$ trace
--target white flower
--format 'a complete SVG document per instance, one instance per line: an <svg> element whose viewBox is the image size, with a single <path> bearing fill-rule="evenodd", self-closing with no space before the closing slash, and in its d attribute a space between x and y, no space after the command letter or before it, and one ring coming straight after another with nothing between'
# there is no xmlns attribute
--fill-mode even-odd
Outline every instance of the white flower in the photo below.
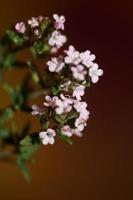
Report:
<svg viewBox="0 0 133 200"><path fill-rule="evenodd" d="M88 110L86 108L86 104L83 102L82 101L80 108L77 108L80 110L78 110L80 114L79 116L80 117L76 119L75 124L76 128L80 131L83 131L84 127L88 124L86 123L89 117L89 113L90 114Z"/></svg>
<svg viewBox="0 0 133 200"><path fill-rule="evenodd" d="M87 51L80 53L80 57L82 61L82 64L86 66L88 68L92 66L93 65L93 61L94 61L96 57L93 53L92 55L89 50L85 50Z"/></svg>
<svg viewBox="0 0 133 200"><path fill-rule="evenodd" d="M31 27L32 28L38 27L39 25L38 19L34 17L32 17L29 21L28 19L28 23Z"/></svg>
<svg viewBox="0 0 133 200"><path fill-rule="evenodd" d="M71 111L72 109L73 100L64 96L62 93L60 96L60 98L56 96L52 97L48 96L45 97L46 101L45 103L44 101L44 105L48 107L51 106L53 108L55 108L55 112L58 114L66 113Z"/></svg>
<svg viewBox="0 0 133 200"><path fill-rule="evenodd" d="M80 55L81 54L77 51L75 49L71 44L68 49L68 50L63 51L65 52L67 56L65 58L65 63L70 64L71 63L77 65L81 62Z"/></svg>
<svg viewBox="0 0 133 200"><path fill-rule="evenodd" d="M60 96L62 98L57 101L56 102L56 107L55 112L58 114L66 113L71 111L72 109L73 100L64 96L62 93Z"/></svg>
<svg viewBox="0 0 133 200"><path fill-rule="evenodd" d="M72 136L72 131L69 125L66 125L62 127L61 130L62 134L67 136L70 137Z"/></svg>
<svg viewBox="0 0 133 200"><path fill-rule="evenodd" d="M34 115L41 115L45 114L44 108L39 107L36 105L32 105L32 110L31 114Z"/></svg>
<svg viewBox="0 0 133 200"><path fill-rule="evenodd" d="M57 96L52 97L48 96L45 97L46 102L44 102L44 104L45 106L54 108L55 107L57 102L59 99Z"/></svg>
<svg viewBox="0 0 133 200"><path fill-rule="evenodd" d="M79 117L77 120L76 118L75 125L79 131L83 131L86 125L86 122L85 121L80 119Z"/></svg>
<svg viewBox="0 0 133 200"><path fill-rule="evenodd" d="M76 111L80 113L84 111L84 109L85 111L87 107L87 103L83 101L75 100L74 101L74 107Z"/></svg>
<svg viewBox="0 0 133 200"><path fill-rule="evenodd" d="M47 131L43 131L39 133L40 138L42 139L42 143L45 145L49 144L53 145L55 141L55 139L54 138L56 134L55 130L51 129L47 129Z"/></svg>
<svg viewBox="0 0 133 200"><path fill-rule="evenodd" d="M99 76L102 76L103 74L103 70L102 69L98 69L98 64L94 63L96 64L92 64L94 65L89 69L89 76L91 77L92 83L94 83L98 82L99 78Z"/></svg>
<svg viewBox="0 0 133 200"><path fill-rule="evenodd" d="M53 17L55 20L55 26L56 30L62 29L63 31L64 29L65 17L62 15L60 16L56 14L54 14Z"/></svg>
<svg viewBox="0 0 133 200"><path fill-rule="evenodd" d="M73 74L73 77L78 80L83 81L85 80L85 76L87 73L87 72L84 67L83 65L76 65L78 66L73 66L72 65L71 70Z"/></svg>
<svg viewBox="0 0 133 200"><path fill-rule="evenodd" d="M47 64L49 67L49 71L52 72L59 72L63 69L64 65L64 64L65 63L60 60L56 58L52 58L51 61L48 61Z"/></svg>
<svg viewBox="0 0 133 200"><path fill-rule="evenodd" d="M49 43L50 46L57 46L59 49L67 40L66 36L61 34L59 31L54 31L49 39L48 43Z"/></svg>
<svg viewBox="0 0 133 200"><path fill-rule="evenodd" d="M80 113L79 118L80 120L87 121L89 118L90 113L87 109L83 109Z"/></svg>
<svg viewBox="0 0 133 200"><path fill-rule="evenodd" d="M19 22L21 23L17 23L15 26L15 29L20 33L24 34L26 30L26 27L24 22Z"/></svg>
<svg viewBox="0 0 133 200"><path fill-rule="evenodd" d="M73 93L73 97L76 97L77 100L81 100L81 96L83 96L85 92L84 93L85 87L86 86L80 85L76 87L75 86Z"/></svg>
<svg viewBox="0 0 133 200"><path fill-rule="evenodd" d="M79 137L82 137L84 135L80 132L82 131L78 131L80 130L76 128L77 129L73 129L71 130L73 135L75 135Z"/></svg>

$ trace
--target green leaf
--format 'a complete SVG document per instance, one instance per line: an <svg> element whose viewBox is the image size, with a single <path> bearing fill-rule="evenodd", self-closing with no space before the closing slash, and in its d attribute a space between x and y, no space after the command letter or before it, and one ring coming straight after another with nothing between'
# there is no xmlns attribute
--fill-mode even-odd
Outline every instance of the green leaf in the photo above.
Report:
<svg viewBox="0 0 133 200"><path fill-rule="evenodd" d="M9 107L3 111L0 116L0 125L2 125L6 123L14 117L14 110L13 112L12 108Z"/></svg>
<svg viewBox="0 0 133 200"><path fill-rule="evenodd" d="M18 157L17 162L17 164L22 173L23 177L25 178L27 182L30 182L31 180L31 175L30 174L27 166L25 160L24 160L20 157Z"/></svg>
<svg viewBox="0 0 133 200"><path fill-rule="evenodd" d="M42 32L46 31L46 29L50 26L51 22L52 21L48 19L50 18L45 18L45 21L44 19L41 25L41 32L44 33Z"/></svg>
<svg viewBox="0 0 133 200"><path fill-rule="evenodd" d="M69 120L76 119L77 118L79 114L76 112L71 112L68 114L67 121Z"/></svg>
<svg viewBox="0 0 133 200"><path fill-rule="evenodd" d="M55 86L53 86L52 89L52 95L56 96L57 95L58 95L60 91L59 87Z"/></svg>
<svg viewBox="0 0 133 200"><path fill-rule="evenodd" d="M37 41L36 40L33 46L33 50L32 48L33 52L33 54L36 56L41 56L48 53L49 52L51 48L48 44L44 43L44 41L40 40Z"/></svg>
<svg viewBox="0 0 133 200"><path fill-rule="evenodd" d="M12 86L11 86L8 84L4 84L3 88L10 94L10 96L12 103L13 104L15 109L17 110L20 109L24 101L23 93L22 95L21 93L21 87L19 84L16 88L15 90Z"/></svg>
<svg viewBox="0 0 133 200"><path fill-rule="evenodd" d="M26 136L23 140L20 141L20 144L23 146L32 145L31 141L31 137L30 136Z"/></svg>
<svg viewBox="0 0 133 200"><path fill-rule="evenodd" d="M22 140L20 142L20 147L19 147L21 158L25 160L29 160L33 153L37 150L38 150L40 143L39 145L38 134L36 138L36 135L30 135L32 136L27 136Z"/></svg>
<svg viewBox="0 0 133 200"><path fill-rule="evenodd" d="M55 118L56 122L60 123L58 124L63 124L67 116L67 114L65 114L57 115L56 113Z"/></svg>
<svg viewBox="0 0 133 200"><path fill-rule="evenodd" d="M36 41L35 40L34 46L35 52L36 50L36 55L42 55L44 52L44 42L43 42L40 40Z"/></svg>
<svg viewBox="0 0 133 200"><path fill-rule="evenodd" d="M24 44L25 41L23 37L19 35L15 32L10 30L7 30L6 32L8 36L13 43L17 45L21 45L20 46Z"/></svg>
<svg viewBox="0 0 133 200"><path fill-rule="evenodd" d="M9 137L10 135L10 131L8 129L4 128L0 128L0 139L5 139Z"/></svg>
<svg viewBox="0 0 133 200"><path fill-rule="evenodd" d="M6 55L4 59L3 64L9 67L13 66L14 63L16 58L15 55L15 54L10 53Z"/></svg>

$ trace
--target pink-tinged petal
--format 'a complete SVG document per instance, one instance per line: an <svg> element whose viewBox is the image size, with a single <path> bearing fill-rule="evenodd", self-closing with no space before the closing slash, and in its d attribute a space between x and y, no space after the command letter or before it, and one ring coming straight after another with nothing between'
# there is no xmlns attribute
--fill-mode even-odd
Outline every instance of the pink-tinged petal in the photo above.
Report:
<svg viewBox="0 0 133 200"><path fill-rule="evenodd" d="M44 138L46 135L46 133L47 132L43 131L39 133L40 138Z"/></svg>
<svg viewBox="0 0 133 200"><path fill-rule="evenodd" d="M90 56L90 61L94 61L96 58L97 57L93 54L91 55Z"/></svg>
<svg viewBox="0 0 133 200"><path fill-rule="evenodd" d="M98 69L98 64L94 63L92 67L94 72L96 70Z"/></svg>
<svg viewBox="0 0 133 200"><path fill-rule="evenodd" d="M47 145L49 142L49 137L48 139L47 137L43 139L42 142L43 145Z"/></svg>
<svg viewBox="0 0 133 200"><path fill-rule="evenodd" d="M26 30L26 28L24 22L19 22L21 23L17 23L15 26L15 29L20 33L24 34Z"/></svg>
<svg viewBox="0 0 133 200"><path fill-rule="evenodd" d="M55 139L53 137L49 140L49 144L53 145L55 143Z"/></svg>
<svg viewBox="0 0 133 200"><path fill-rule="evenodd" d="M53 14L53 17L56 21L59 20L59 15L57 14Z"/></svg>
<svg viewBox="0 0 133 200"><path fill-rule="evenodd" d="M97 83L99 79L99 77L97 76L92 76L91 78L93 83Z"/></svg>
<svg viewBox="0 0 133 200"><path fill-rule="evenodd" d="M98 69L97 71L97 75L100 76L104 75L103 74L103 70L102 69Z"/></svg>

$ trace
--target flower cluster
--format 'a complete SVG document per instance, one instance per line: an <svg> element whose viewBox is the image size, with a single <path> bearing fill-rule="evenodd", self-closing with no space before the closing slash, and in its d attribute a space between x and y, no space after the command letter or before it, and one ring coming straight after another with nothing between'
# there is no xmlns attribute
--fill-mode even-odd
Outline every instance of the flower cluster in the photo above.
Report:
<svg viewBox="0 0 133 200"><path fill-rule="evenodd" d="M49 144L54 144L55 139L54 138L57 134L61 137L69 138L74 135L82 136L82 132L87 124L87 120L89 119L89 115L90 113L87 109L87 103L81 100L85 93L85 88L92 83L98 83L99 77L103 74L103 70L98 68L98 64L94 62L96 57L88 50L81 52L77 51L71 44L68 49L69 50L64 50L64 56L52 57L47 63L48 70L48 74L53 77L51 81L51 89L50 95L45 96L45 101L43 105L46 108L40 108L34 104L32 114L38 114L44 118L45 127L43 123L44 130L41 131L39 135L44 145ZM59 32L59 30L64 30L65 17L54 14L53 17L55 21L54 26L56 30L54 31L49 39L48 43L52 46L57 48L57 49L61 47L66 41L66 37Z"/></svg>
<svg viewBox="0 0 133 200"><path fill-rule="evenodd" d="M68 47L70 48L69 49L64 51L66 55L64 58L60 56L59 58L52 58L50 62L49 60L47 63L50 72L59 72L67 65L69 65L70 70L74 79L81 82L86 81L86 78L89 77L91 78L92 83L94 83L98 82L99 78L99 76L103 75L103 70L98 68L98 64L97 64L93 62L95 59L95 55L90 53L90 51L81 52L81 53L75 50L75 49L72 45Z"/></svg>
<svg viewBox="0 0 133 200"><path fill-rule="evenodd" d="M87 108L87 104L83 99L86 88L90 86L93 83L97 83L103 72L95 61L96 56L88 50L81 52L77 51L74 46L70 45L67 50L62 51L64 52L60 56L58 51L64 44L67 40L66 36L63 33L65 26L65 16L54 14L52 19L43 16L33 17L25 22L21 21L7 29L5 35L0 40L0 49L1 53L0 58L0 79L3 89L9 94L10 102L5 108L0 110L0 156L2 159L11 157L16 158L16 162L21 171L28 182L30 178L27 166L27 163L32 161L31 157L35 151L37 151L41 144L45 145L49 144L53 145L57 137L70 144L72 144L72 136L76 136L81 137L89 119L90 113ZM29 113L38 118L40 126L39 130L31 132L32 131L31 127L32 123L28 120L21 129L17 129L17 123L14 121L16 112L20 112ZM15 83L18 84L14 87L6 81L4 83L4 77L3 75L6 70L15 70L16 68L20 70L23 68L27 70L20 83ZM43 101L40 106L34 103L41 100L41 96ZM28 53L27 56L20 56L23 51Z"/></svg>
<svg viewBox="0 0 133 200"><path fill-rule="evenodd" d="M34 37L41 38L42 38L43 34L43 30L47 27L45 27L48 23L52 25L51 27L51 31L49 33L47 40L49 46L52 47L51 52L57 52L59 48L63 46L63 45L67 40L66 36L61 33L62 30L64 30L65 17L63 16L59 16L56 14L54 14L53 17L53 21L50 21L49 19L42 16L37 17L33 17L27 21L27 23L22 22L18 22L15 26L15 30L20 34L25 35L27 36L30 32L30 34L32 33ZM31 35L30 36L31 38Z"/></svg>

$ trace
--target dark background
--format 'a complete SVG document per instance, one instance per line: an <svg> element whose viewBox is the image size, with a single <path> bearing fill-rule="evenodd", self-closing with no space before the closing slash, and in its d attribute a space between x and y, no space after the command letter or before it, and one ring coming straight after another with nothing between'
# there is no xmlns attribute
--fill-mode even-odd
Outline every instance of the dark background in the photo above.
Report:
<svg viewBox="0 0 133 200"><path fill-rule="evenodd" d="M65 14L67 20L66 25L66 33L68 37L68 44L72 44L81 51L88 49L97 55L97 61L104 70L104 75L100 80L98 84L92 86L87 92L86 98L91 115L87 128L82 139L75 139L74 145L70 146L58 140L54 146L43 147L36 155L37 163L30 167L33 179L31 184L27 184L21 176L16 166L6 163L0 163L0 200L6 200L10 199L19 200L27 200L42 199L49 200L53 199L64 200L82 200L133 200L133 140L132 115L133 111L132 107L133 95L132 87L133 65L133 6L132 1L114 1L82 0L76 1L68 0L41 0L33 1L2 0L0 3L0 30L1 35L9 25L15 23L20 20L25 20L32 16L37 16L41 14L47 16L51 17L53 13ZM0 93L0 105L5 101L4 97ZM9 78L14 81L15 75Z"/></svg>

